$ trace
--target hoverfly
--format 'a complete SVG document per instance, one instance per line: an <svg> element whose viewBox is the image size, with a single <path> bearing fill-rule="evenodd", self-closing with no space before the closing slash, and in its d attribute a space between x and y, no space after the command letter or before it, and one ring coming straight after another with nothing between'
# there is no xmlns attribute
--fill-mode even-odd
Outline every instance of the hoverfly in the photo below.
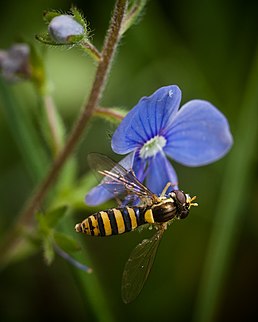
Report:
<svg viewBox="0 0 258 322"><path fill-rule="evenodd" d="M75 226L75 230L92 236L108 236L120 234L131 231L145 224L153 225L156 230L155 234L149 239L145 239L135 247L126 263L122 277L122 285L121 290L124 303L129 303L137 297L142 289L149 275L161 238L169 223L177 219L182 219L187 217L191 206L197 206L197 203L193 203L196 197L191 198L189 195L180 190L174 190L168 193L167 192L172 183L168 183L164 188L160 196L153 193L135 177L133 170L127 170L120 164L116 163L106 156L98 153L90 153L89 160L90 167L103 178L100 183L103 186L116 197L123 195L124 205L118 207L100 211L91 215L80 223Z"/></svg>

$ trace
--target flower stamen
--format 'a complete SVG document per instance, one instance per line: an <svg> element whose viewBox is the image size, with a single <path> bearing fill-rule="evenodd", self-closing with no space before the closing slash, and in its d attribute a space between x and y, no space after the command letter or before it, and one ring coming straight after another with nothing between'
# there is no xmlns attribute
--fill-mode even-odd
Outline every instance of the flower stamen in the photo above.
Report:
<svg viewBox="0 0 258 322"><path fill-rule="evenodd" d="M167 140L162 136L157 135L149 140L144 144L140 150L140 156L142 159L146 159L146 158L155 156L158 152L162 151L163 148L166 144Z"/></svg>

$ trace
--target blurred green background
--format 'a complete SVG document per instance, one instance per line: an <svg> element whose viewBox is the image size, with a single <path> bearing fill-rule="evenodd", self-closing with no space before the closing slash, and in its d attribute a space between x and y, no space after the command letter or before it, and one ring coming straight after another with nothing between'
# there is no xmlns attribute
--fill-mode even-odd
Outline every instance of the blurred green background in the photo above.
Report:
<svg viewBox="0 0 258 322"><path fill-rule="evenodd" d="M257 131L258 109L258 2L249 0L173 1L148 1L142 20L127 32L121 43L102 102L103 106L121 106L129 110L142 96L149 95L159 87L170 84L178 84L183 92L182 104L193 98L208 99L228 117L235 143L233 148L225 158L211 165L199 168L187 168L174 163L179 177L181 188L198 198L199 207L192 210L187 220L175 224L168 229L162 241L148 282L136 301L128 305L121 303L120 286L123 267L133 247L144 238L149 236L148 232L136 232L106 239L82 238L91 256L94 271L103 289L112 318L103 316L103 321L258 321L258 315L258 238ZM80 284L72 272L70 265L58 257L50 267L45 264L41 252L0 271L0 321L42 321L58 319L64 321L100 321L86 296L81 296ZM22 157L22 148L13 137L15 129L6 114L2 97L0 92L0 235L10 227L34 187L30 172ZM52 82L54 99L67 127L68 131L91 87L95 69L91 60L80 51L55 48L48 48L46 59L48 74ZM46 29L42 19L43 10L52 8L64 11L69 9L71 1L24 1L0 2L0 48L8 48L19 36L36 43L33 35ZM116 127L99 119L94 119L76 151L81 176L88 171L86 157L88 152L97 151L113 156L110 147L110 136ZM83 11L89 22L94 44L100 49L107 28L114 1L78 1L74 4ZM19 102L19 108L27 112L34 121L38 102L33 87L28 83L12 85L13 94ZM72 219L71 234L75 234L72 226L88 214L79 209ZM92 279L90 275L85 274L85 279Z"/></svg>

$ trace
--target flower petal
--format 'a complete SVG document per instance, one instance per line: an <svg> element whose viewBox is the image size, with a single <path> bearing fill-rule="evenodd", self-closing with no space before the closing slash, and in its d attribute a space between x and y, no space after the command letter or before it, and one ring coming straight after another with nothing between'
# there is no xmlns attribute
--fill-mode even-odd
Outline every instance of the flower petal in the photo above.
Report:
<svg viewBox="0 0 258 322"><path fill-rule="evenodd" d="M192 100L184 105L177 114L170 129L166 132L166 137L168 141L164 149L165 153L178 162L188 166L199 166L208 164L224 156L228 151L232 145L233 141L227 120L223 114L215 107L207 101L199 100Z"/></svg>
<svg viewBox="0 0 258 322"><path fill-rule="evenodd" d="M135 152L133 152L129 154L125 157L119 161L119 164L127 170L129 170L133 168L133 165L135 156Z"/></svg>
<svg viewBox="0 0 258 322"><path fill-rule="evenodd" d="M133 170L137 178L140 182L143 182L146 176L146 165L147 167L146 161L139 156L139 153L135 153L135 156L133 166Z"/></svg>
<svg viewBox="0 0 258 322"><path fill-rule="evenodd" d="M110 184L106 184L102 181L99 185L90 190L86 196L85 199L86 204L93 206L95 206L105 202L110 199L114 198L115 194L119 195L119 192L123 193L124 187L124 186L115 182ZM127 170L132 169L134 157L134 152L122 159L119 163L121 165Z"/></svg>
<svg viewBox="0 0 258 322"><path fill-rule="evenodd" d="M91 206L95 206L105 202L110 199L114 197L114 195L106 189L105 189L103 185L100 184L89 191L86 196L85 199L86 204Z"/></svg>
<svg viewBox="0 0 258 322"><path fill-rule="evenodd" d="M155 93L148 97L143 97L138 103L125 117L115 132L112 138L112 148L114 152L121 154L125 154L141 147L146 142L158 134L162 134L163 129L167 127L173 117L178 110L181 99L181 91L177 85L163 87L157 90Z"/></svg>
<svg viewBox="0 0 258 322"><path fill-rule="evenodd" d="M168 182L170 182L174 185L167 191L170 191L178 188L177 176L175 170L167 159L165 155L158 153L155 157L150 160L150 161L146 182L147 187L153 192L159 195L162 191Z"/></svg>

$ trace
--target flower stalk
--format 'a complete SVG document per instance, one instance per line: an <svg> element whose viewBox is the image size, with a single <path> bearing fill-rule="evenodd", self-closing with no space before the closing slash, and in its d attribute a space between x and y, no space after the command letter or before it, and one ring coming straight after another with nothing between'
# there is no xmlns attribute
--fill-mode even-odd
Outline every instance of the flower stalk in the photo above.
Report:
<svg viewBox="0 0 258 322"><path fill-rule="evenodd" d="M61 131L64 132L64 129L60 129L61 126L60 121L58 118L58 116L54 102L52 96L48 95L44 95L42 98L44 106L46 116L47 120L48 128L50 132L51 138L51 146L53 153L53 155L57 155L63 146L64 142L64 137L63 133L60 133Z"/></svg>
<svg viewBox="0 0 258 322"><path fill-rule="evenodd" d="M139 18L140 17L147 2L147 0L135 0L133 4L128 8L128 11L123 22L123 25L121 29L121 35L125 33Z"/></svg>
<svg viewBox="0 0 258 322"><path fill-rule="evenodd" d="M0 253L3 254L11 247L16 245L17 232L21 225L30 225L35 212L41 204L49 189L57 178L60 171L69 157L72 153L92 115L101 98L112 63L114 55L116 51L118 43L120 39L120 31L125 13L127 8L127 0L117 0L116 2L114 11L104 43L103 49L101 53L101 58L98 64L95 77L89 97L70 134L67 139L67 143L59 153L45 178L42 182L36 189L32 197L28 201L16 222L15 226L9 234L5 243L1 245L1 249Z"/></svg>
<svg viewBox="0 0 258 322"><path fill-rule="evenodd" d="M83 43L82 42L81 46L86 53L94 59L94 61L99 62L101 58L101 54L95 46L91 43L87 41Z"/></svg>
<svg viewBox="0 0 258 322"><path fill-rule="evenodd" d="M95 116L99 116L113 121L114 122L121 122L125 116L125 113L124 113L120 110L108 108L101 107L97 107L95 110L94 114Z"/></svg>

